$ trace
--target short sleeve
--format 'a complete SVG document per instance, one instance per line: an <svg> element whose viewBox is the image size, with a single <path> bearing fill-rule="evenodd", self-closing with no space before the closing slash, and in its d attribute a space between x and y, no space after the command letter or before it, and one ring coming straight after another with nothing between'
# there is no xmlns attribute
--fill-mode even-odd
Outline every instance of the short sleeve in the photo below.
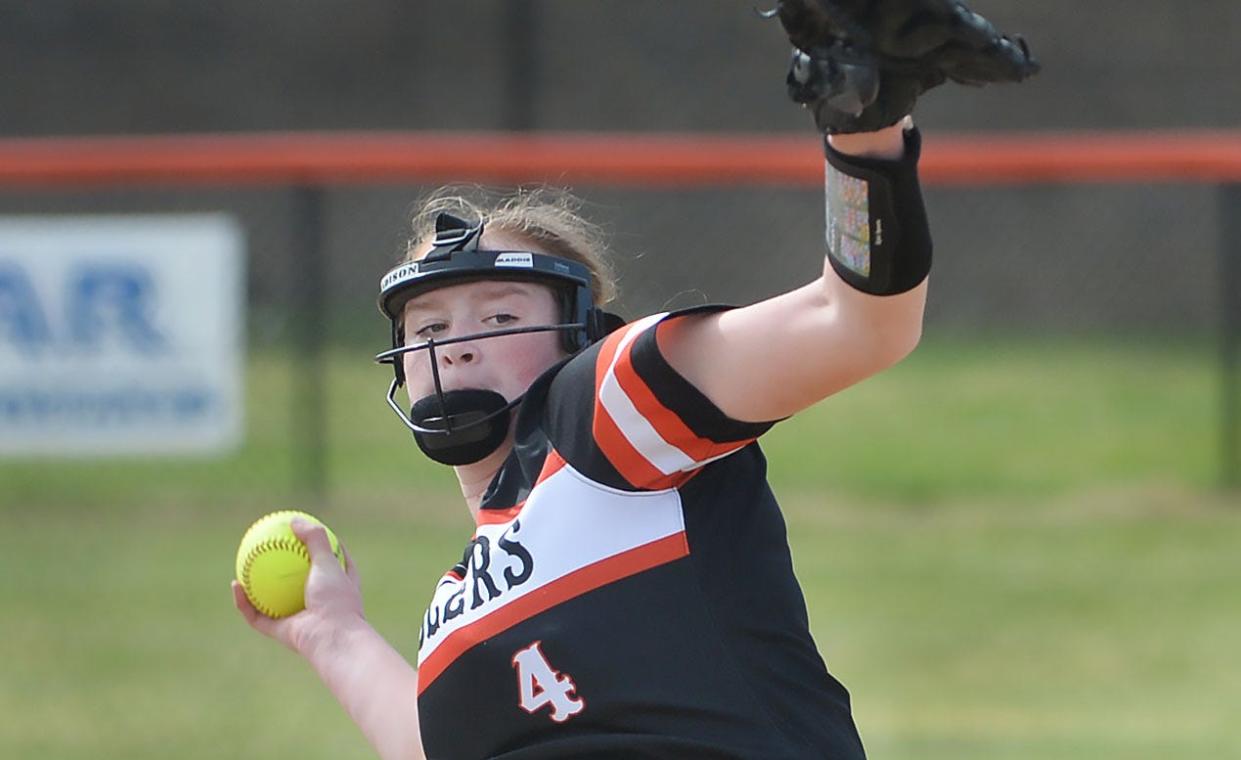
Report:
<svg viewBox="0 0 1241 760"><path fill-rule="evenodd" d="M661 353L656 338L659 325L685 315L728 308L716 306L650 316L625 325L568 364L553 384L549 417L553 447L573 466L599 482L626 489L655 490L681 486L702 466L743 449L772 426L772 422L753 423L736 420L723 413L706 396L672 368Z"/></svg>

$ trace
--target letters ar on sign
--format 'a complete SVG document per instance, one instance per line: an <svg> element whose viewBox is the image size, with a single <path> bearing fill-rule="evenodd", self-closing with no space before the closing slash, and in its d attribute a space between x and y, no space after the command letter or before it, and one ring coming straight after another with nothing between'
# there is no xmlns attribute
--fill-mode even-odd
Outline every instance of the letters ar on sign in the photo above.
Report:
<svg viewBox="0 0 1241 760"><path fill-rule="evenodd" d="M137 352L151 355L169 347L154 323L153 306L158 296L158 290L150 271L141 265L121 263L85 263L70 272L60 286L62 298L45 299L40 297L25 267L13 262L0 262L0 319L15 350L28 354L60 350L97 351L110 336ZM47 309L58 301L64 305L63 313L48 313Z"/></svg>
<svg viewBox="0 0 1241 760"><path fill-rule="evenodd" d="M237 446L243 429L244 244L239 228L229 217L218 215L0 217L0 455L89 455L220 452Z"/></svg>

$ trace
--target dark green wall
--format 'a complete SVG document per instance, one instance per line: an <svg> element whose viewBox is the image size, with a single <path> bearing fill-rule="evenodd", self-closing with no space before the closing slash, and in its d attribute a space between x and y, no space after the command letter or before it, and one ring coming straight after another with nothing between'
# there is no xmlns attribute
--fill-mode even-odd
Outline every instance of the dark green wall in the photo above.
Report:
<svg viewBox="0 0 1241 760"><path fill-rule="evenodd" d="M757 19L753 0L455 0L450 2L238 0L0 0L0 136L306 129L496 129L514 125L545 129L808 131L806 116L785 100L782 84L788 47L777 25ZM930 318L970 327L1208 329L1216 322L1220 296L1215 280L1219 211L1213 189L1182 184L927 191L938 251ZM1006 31L1024 33L1046 69L1022 87L941 88L921 103L916 116L926 131L1104 128L1231 127L1240 122L1241 5L1238 1L993 0L973 5ZM612 228L631 313L699 300L749 301L805 281L820 267L821 203L816 193L734 188L673 195L581 187L594 215ZM17 193L0 189L0 212L228 209L240 214L251 237L252 301L279 306L296 286L297 255L289 246L288 199L279 192L127 190L105 193ZM327 225L334 301L366 315L374 282L399 248L408 208L421 187L337 190L330 195ZM528 8L533 32L513 37L514 12Z"/></svg>

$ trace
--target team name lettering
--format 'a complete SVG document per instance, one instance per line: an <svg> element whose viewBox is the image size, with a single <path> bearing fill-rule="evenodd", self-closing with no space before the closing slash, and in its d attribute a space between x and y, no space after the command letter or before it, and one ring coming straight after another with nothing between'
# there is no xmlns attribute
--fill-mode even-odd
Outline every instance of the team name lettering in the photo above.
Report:
<svg viewBox="0 0 1241 760"><path fill-rule="evenodd" d="M494 542L486 536L477 536L466 548L462 562L458 567L461 575L444 578L438 586L452 585L456 588L450 594L443 596L437 592L436 599L427 609L419 636L419 645L437 634L441 626L462 615L468 610L474 610L498 598L527 582L533 574L534 558L517 538L521 528L519 519L515 522Z"/></svg>
<svg viewBox="0 0 1241 760"><path fill-rule="evenodd" d="M470 608L475 609L493 598L498 597L500 593L492 579L489 570L491 559L491 545L489 539L484 536L478 536L470 545L470 571L467 577L473 579L473 600ZM480 586L487 595L485 599L480 591Z"/></svg>
<svg viewBox="0 0 1241 760"><path fill-rule="evenodd" d="M443 620L445 623L453 619L463 613L465 609L464 601L465 585L460 585L448 599L443 611Z"/></svg>

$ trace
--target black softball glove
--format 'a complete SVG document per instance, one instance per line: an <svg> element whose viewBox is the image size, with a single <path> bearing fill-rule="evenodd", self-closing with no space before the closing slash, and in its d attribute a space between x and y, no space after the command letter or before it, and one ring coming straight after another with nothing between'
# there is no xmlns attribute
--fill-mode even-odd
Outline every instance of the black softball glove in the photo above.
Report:
<svg viewBox="0 0 1241 760"><path fill-rule="evenodd" d="M992 82L1019 82L1039 71L1039 64L1032 58L1022 37L1000 35L991 23L957 0L780 0L774 11L795 47L787 82L791 98L811 110L819 130L828 133L866 132L894 124L911 112L919 95L949 80L977 87Z"/></svg>

